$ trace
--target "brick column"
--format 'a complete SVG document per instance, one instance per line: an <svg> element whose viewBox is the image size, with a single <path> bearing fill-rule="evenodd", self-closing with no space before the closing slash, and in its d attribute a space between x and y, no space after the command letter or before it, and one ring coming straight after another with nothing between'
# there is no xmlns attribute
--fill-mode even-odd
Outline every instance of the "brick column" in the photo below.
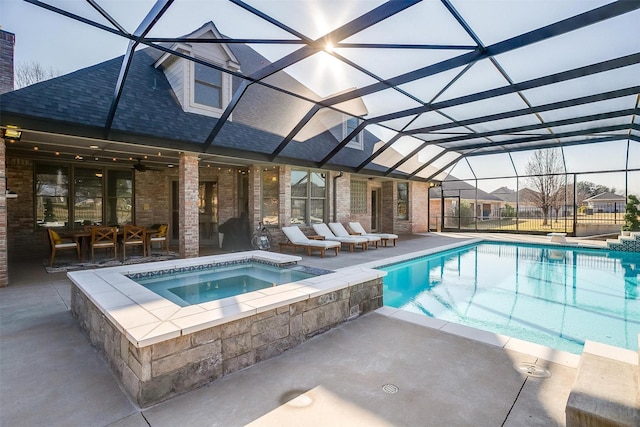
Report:
<svg viewBox="0 0 640 427"><path fill-rule="evenodd" d="M409 203L411 223L411 233L428 232L428 215L429 209L428 200L429 184L420 182L409 182L409 196L410 198Z"/></svg>
<svg viewBox="0 0 640 427"><path fill-rule="evenodd" d="M6 187L6 148L4 139L0 139L0 287L6 287L8 284L8 272L7 249L7 210Z"/></svg>
<svg viewBox="0 0 640 427"><path fill-rule="evenodd" d="M180 225L179 242L179 253L181 258L199 257L199 220L198 197L199 174L198 159L197 155L189 153L181 153L179 167L179 221Z"/></svg>
<svg viewBox="0 0 640 427"><path fill-rule="evenodd" d="M262 169L259 165L253 165L248 168L249 173L248 192L248 217L251 229L253 230L262 219L261 212L261 191Z"/></svg>

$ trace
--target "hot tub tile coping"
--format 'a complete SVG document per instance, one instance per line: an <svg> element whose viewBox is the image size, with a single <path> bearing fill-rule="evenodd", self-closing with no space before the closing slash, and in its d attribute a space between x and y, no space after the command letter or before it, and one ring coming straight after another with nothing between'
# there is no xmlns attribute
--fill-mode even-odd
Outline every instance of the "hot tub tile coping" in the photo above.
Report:
<svg viewBox="0 0 640 427"><path fill-rule="evenodd" d="M227 261L259 259L275 263L286 263L298 261L301 257L282 254L252 251L248 252L160 262L130 266L111 267L106 269L67 273L70 279L127 338L133 344L138 347L145 347L167 339L185 335L282 306L302 301L384 276L385 272L368 268L356 267L342 269L336 272L310 278L225 299L183 307L161 297L127 277L133 271L139 272L158 271L170 268L192 266ZM95 297L104 292L111 293L107 296ZM109 301L106 308L100 301ZM95 296L91 289L101 291Z"/></svg>

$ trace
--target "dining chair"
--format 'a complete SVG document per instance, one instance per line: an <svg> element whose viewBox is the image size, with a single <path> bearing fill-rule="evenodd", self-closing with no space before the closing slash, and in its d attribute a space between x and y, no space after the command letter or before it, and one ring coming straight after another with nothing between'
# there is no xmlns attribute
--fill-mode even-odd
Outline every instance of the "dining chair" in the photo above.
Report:
<svg viewBox="0 0 640 427"><path fill-rule="evenodd" d="M143 252L143 256L146 257L147 251L146 249L147 243L146 227L142 226L128 225L124 225L123 232L122 244L123 256L123 260L127 259L126 258L126 248L131 247L135 248L137 246L141 247Z"/></svg>
<svg viewBox="0 0 640 427"><path fill-rule="evenodd" d="M168 255L169 251L169 224L163 224L159 226L157 233L150 235L149 240L149 253L151 254L153 247L153 243L159 243L160 249L164 246Z"/></svg>
<svg viewBox="0 0 640 427"><path fill-rule="evenodd" d="M79 261L81 258L80 245L77 239L70 240L70 238L64 238L60 236L57 232L49 228L48 230L49 238L51 246L51 253L49 266L51 267L53 265L56 253L59 250L72 249L76 250L77 256Z"/></svg>
<svg viewBox="0 0 640 427"><path fill-rule="evenodd" d="M117 259L117 227L97 227L99 226L91 228L91 243L90 241L91 248L92 262L94 259L95 249L108 249L113 248L114 258Z"/></svg>

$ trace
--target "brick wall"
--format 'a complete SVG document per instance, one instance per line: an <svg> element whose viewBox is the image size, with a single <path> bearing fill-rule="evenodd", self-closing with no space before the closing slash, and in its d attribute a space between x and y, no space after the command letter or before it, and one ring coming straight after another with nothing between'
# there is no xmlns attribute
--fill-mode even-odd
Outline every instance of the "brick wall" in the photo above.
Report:
<svg viewBox="0 0 640 427"><path fill-rule="evenodd" d="M0 30L0 94L14 90L14 53L15 35L4 30Z"/></svg>
<svg viewBox="0 0 640 427"><path fill-rule="evenodd" d="M428 232L428 216L429 206L428 195L429 187L428 183L416 182L410 182L409 187L409 213L411 228L411 232L415 233Z"/></svg>
<svg viewBox="0 0 640 427"><path fill-rule="evenodd" d="M228 169L223 168L219 171L218 178L219 218L219 223L221 224L231 218L239 217L238 205L237 201L238 197L238 178L236 170L232 168Z"/></svg>
<svg viewBox="0 0 640 427"><path fill-rule="evenodd" d="M179 213L180 221L179 248L180 258L186 258L197 257L199 254L199 219L198 196L199 171L198 164L198 156L194 154L182 153L180 157L179 180Z"/></svg>
<svg viewBox="0 0 640 427"><path fill-rule="evenodd" d="M8 265L7 242L7 200L5 196L6 185L5 181L6 175L5 157L6 148L4 140L0 138L0 287L6 287L8 284Z"/></svg>
<svg viewBox="0 0 640 427"><path fill-rule="evenodd" d="M255 165L249 168L248 199L248 217L251 229L253 230L262 219L261 210L261 191L262 171L262 167Z"/></svg>
<svg viewBox="0 0 640 427"><path fill-rule="evenodd" d="M398 232L395 225L396 217L396 208L397 194L395 181L386 181L382 183L381 206L381 219L380 224L381 228L381 232L394 233Z"/></svg>
<svg viewBox="0 0 640 427"><path fill-rule="evenodd" d="M336 215L335 222L339 222L344 224L351 221L351 213L350 215L351 207L351 175L345 172L342 177L337 178L335 181L335 187L331 190L336 193ZM333 213L333 206L329 218L329 222L334 222ZM333 177L337 176L337 173L333 173L329 175L332 177L332 183L334 182ZM332 196L330 200L334 200Z"/></svg>
<svg viewBox="0 0 640 427"><path fill-rule="evenodd" d="M135 172L135 223L145 225L165 223L170 223L171 217L171 182L178 179L177 171L168 172L152 170L148 170L142 173Z"/></svg>
<svg viewBox="0 0 640 427"><path fill-rule="evenodd" d="M8 255L10 259L28 259L36 257L44 258L49 256L50 251L48 237L46 230L35 230L33 180L34 162L28 159L9 157L6 162L7 187L18 194L17 198L7 200L7 215L8 225L7 229L8 243Z"/></svg>

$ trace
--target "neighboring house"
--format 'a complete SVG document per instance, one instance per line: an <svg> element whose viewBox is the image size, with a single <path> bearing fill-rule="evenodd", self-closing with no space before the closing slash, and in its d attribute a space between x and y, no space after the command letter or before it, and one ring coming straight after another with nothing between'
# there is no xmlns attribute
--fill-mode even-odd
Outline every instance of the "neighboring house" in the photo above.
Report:
<svg viewBox="0 0 640 427"><path fill-rule="evenodd" d="M592 210L593 213L625 213L626 198L624 196L608 192L604 192L586 199L583 201L583 205Z"/></svg>
<svg viewBox="0 0 640 427"><path fill-rule="evenodd" d="M540 209L535 201L537 193L533 190L526 188L521 189L517 192L513 190L503 186L489 193L497 197L515 209L517 209L519 213L525 213L540 212Z"/></svg>
<svg viewBox="0 0 640 427"><path fill-rule="evenodd" d="M474 186L464 181L461 181L454 177L450 176L442 182L442 187L430 188L430 228L435 229L434 221L437 221L436 217L441 216L443 204L446 217L456 216L461 205L467 205L472 216L480 220L486 220L499 217L501 208L505 205L501 199Z"/></svg>
<svg viewBox="0 0 640 427"><path fill-rule="evenodd" d="M304 127L291 135L287 134L314 105L301 98L317 100L321 97L281 70L264 79L291 93L280 92L263 85L249 84L235 73L240 70L247 76L259 75L271 63L246 44L188 43L191 38L222 38L211 21L185 37L182 42L164 46L177 51L179 55L148 47L135 51L116 109L111 104L124 57L116 58L0 96L1 125L15 124L23 131L22 140L14 145L5 140L7 185L19 196L7 203L7 243L10 256L19 257L48 252L46 230L48 226L75 228L87 224L118 224L125 220L141 224L170 223L171 239L180 243L180 256L197 256L199 244L217 244L217 225L246 214L252 226L261 221L271 226L277 239L279 226L297 224L307 227L316 222L359 220L368 230L401 233L427 231L427 183L388 178L339 172L342 165L354 167L367 160L380 140L365 130L332 156L323 169L314 168L310 159L323 158L357 127L360 119L368 113L360 98L339 106L351 114L321 108ZM219 122L229 104L237 105L225 122ZM197 197L197 207L183 202L184 197ZM215 69L201 64L200 60L217 65Z"/></svg>

